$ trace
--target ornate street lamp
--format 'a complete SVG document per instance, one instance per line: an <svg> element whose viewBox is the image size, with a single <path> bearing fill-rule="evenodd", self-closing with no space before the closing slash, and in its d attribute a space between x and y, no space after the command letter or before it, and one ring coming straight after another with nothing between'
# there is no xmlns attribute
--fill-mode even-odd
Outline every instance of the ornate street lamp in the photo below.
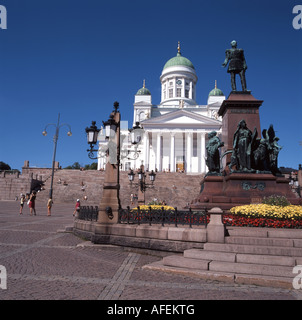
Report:
<svg viewBox="0 0 302 320"><path fill-rule="evenodd" d="M54 173L55 161L56 153L57 143L59 136L59 131L62 126L66 126L70 129L69 130L67 133L68 136L72 136L71 129L70 125L65 123L61 124L60 123L60 112L58 115L58 119L57 124L47 124L45 127L44 131L42 132L43 136L45 136L47 135L47 131L46 130L48 126L55 126L56 130L55 129L55 134L53 138L54 146L52 164L51 185L50 186L49 198L53 199L52 198L53 192L53 183Z"/></svg>
<svg viewBox="0 0 302 320"><path fill-rule="evenodd" d="M88 155L90 159L97 159L95 158L94 157L94 152L95 152L99 151L93 148L95 147L93 147L97 142L98 134L100 130L96 126L96 122L94 121L92 121L92 125L88 128L88 126L85 130L87 135L87 142L90 146L90 149L86 150L90 153Z"/></svg>
<svg viewBox="0 0 302 320"><path fill-rule="evenodd" d="M107 121L103 121L106 140L109 140L108 147L110 143L110 150L106 152L107 156L106 172L103 187L103 193L99 208L98 223L117 223L118 211L120 207L119 191L120 187L119 180L120 147L120 112L118 111L119 103L115 101L114 106L114 110ZM86 129L87 141L91 148L87 150L89 158L96 159L93 153L99 151L99 150L94 149L94 145L97 144L97 137L100 130L96 126L94 120L91 127ZM116 149L116 158L115 155L115 150L112 148ZM111 153L109 158L109 152Z"/></svg>
<svg viewBox="0 0 302 320"><path fill-rule="evenodd" d="M143 133L143 129L139 124L139 122L135 122L137 123L132 128L128 130L130 134L130 139L131 143L134 147L134 150L129 150L131 149L126 150L126 156L128 160L135 160L138 158L141 151L142 150L138 150L138 144L141 142ZM133 153L133 154L131 157L130 154Z"/></svg>
<svg viewBox="0 0 302 320"><path fill-rule="evenodd" d="M138 172L138 176L139 182L134 185L137 187L139 187L138 192L138 204L140 205L145 204L145 192L147 188L153 188L156 175L152 169L151 173L149 174L149 178L151 182L151 184L146 183L146 176L143 165L142 164ZM133 170L129 170L131 171L128 174L128 178L130 182L131 185L131 187L134 180L135 172L134 174Z"/></svg>

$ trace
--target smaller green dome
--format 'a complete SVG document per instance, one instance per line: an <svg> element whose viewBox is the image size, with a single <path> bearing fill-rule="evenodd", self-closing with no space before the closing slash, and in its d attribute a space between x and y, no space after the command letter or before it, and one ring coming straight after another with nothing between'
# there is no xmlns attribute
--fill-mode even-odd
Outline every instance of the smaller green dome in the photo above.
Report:
<svg viewBox="0 0 302 320"><path fill-rule="evenodd" d="M210 91L209 96L224 96L223 92L221 92L223 91L217 88L217 83L215 80L215 87L214 89Z"/></svg>
<svg viewBox="0 0 302 320"><path fill-rule="evenodd" d="M143 87L137 91L136 95L151 95L151 93L145 86L145 81L144 79L143 86Z"/></svg>

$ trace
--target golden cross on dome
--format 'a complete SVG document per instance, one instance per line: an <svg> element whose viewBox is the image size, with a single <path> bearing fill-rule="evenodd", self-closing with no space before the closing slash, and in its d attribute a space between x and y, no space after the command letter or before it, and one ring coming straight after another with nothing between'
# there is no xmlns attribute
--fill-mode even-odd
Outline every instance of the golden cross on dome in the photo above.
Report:
<svg viewBox="0 0 302 320"><path fill-rule="evenodd" d="M180 50L181 49L180 46L180 41L178 41L178 49L177 47L178 51L179 55L181 53Z"/></svg>

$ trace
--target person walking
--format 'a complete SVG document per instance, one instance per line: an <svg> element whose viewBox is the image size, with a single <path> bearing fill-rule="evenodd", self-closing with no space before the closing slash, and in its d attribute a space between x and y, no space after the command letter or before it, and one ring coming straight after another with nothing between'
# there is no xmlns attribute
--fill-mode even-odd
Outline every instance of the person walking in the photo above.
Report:
<svg viewBox="0 0 302 320"><path fill-rule="evenodd" d="M24 206L25 200L25 195L23 194L21 195L20 204L20 214L21 216L22 212Z"/></svg>
<svg viewBox="0 0 302 320"><path fill-rule="evenodd" d="M53 202L52 198L49 198L47 204L48 212L47 216L51 216L51 210L53 203Z"/></svg>
<svg viewBox="0 0 302 320"><path fill-rule="evenodd" d="M73 215L74 217L76 213L80 211L80 199L77 199L76 206L75 204L75 209L73 213Z"/></svg>
<svg viewBox="0 0 302 320"><path fill-rule="evenodd" d="M29 202L30 214L32 216L33 211L35 216L36 215L35 204L36 197L36 193L34 190L30 196Z"/></svg>

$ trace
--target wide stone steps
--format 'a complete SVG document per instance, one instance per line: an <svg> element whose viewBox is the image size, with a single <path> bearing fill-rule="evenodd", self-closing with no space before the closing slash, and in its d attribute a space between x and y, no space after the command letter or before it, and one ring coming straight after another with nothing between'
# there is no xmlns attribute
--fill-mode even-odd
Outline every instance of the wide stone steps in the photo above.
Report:
<svg viewBox="0 0 302 320"><path fill-rule="evenodd" d="M285 256L278 256L255 254L250 254L230 252L221 252L204 250L194 249L184 251L184 258L195 259L214 261L213 260L224 262L228 262L235 263L235 262L244 263L260 264L269 265L271 264L283 266L295 266L297 258Z"/></svg>
<svg viewBox="0 0 302 320"><path fill-rule="evenodd" d="M171 272L194 275L206 279L226 281L231 281L243 284L251 284L264 286L281 287L289 289L293 289L293 280L296 275L293 271L294 266L302 265L302 230L281 230L261 229L239 228L236 230L230 230L233 235L225 238L225 243L204 243L204 249L189 249L184 251L183 255L173 255L165 257L161 261L149 266L151 268Z"/></svg>
<svg viewBox="0 0 302 320"><path fill-rule="evenodd" d="M183 268L205 270L222 272L233 273L245 274L258 275L273 276L282 277L292 277L293 273L293 266L275 265L267 264L263 264L236 262L231 262L212 260L206 260L187 258L177 255L173 256L163 257L163 265Z"/></svg>
<svg viewBox="0 0 302 320"><path fill-rule="evenodd" d="M302 247L302 239L294 239L274 238L255 238L243 237L239 237L235 236L237 237L227 237L224 241L228 244L233 244L254 245L271 246L286 247Z"/></svg>
<svg viewBox="0 0 302 320"><path fill-rule="evenodd" d="M63 170L57 170L54 175L53 194L54 203L67 202L75 202L77 198L84 199L84 195L88 197L88 201L82 201L80 205L99 205L102 196L105 171L87 170L82 171L65 169ZM145 194L147 203L153 200L154 198L161 201L165 200L167 204L182 209L195 197L199 194L200 188L201 175L192 175L181 173L171 173L157 172L153 188L148 188ZM138 187L135 183L139 181L136 173L134 184L130 185L128 177L128 172L120 172L120 199L122 207L125 208L128 206L133 207L138 204L131 204L130 197L131 193L138 194ZM46 179L43 191L38 193L37 201L47 202L49 194L51 179ZM146 183L151 184L147 172ZM46 174L43 175L46 178Z"/></svg>

